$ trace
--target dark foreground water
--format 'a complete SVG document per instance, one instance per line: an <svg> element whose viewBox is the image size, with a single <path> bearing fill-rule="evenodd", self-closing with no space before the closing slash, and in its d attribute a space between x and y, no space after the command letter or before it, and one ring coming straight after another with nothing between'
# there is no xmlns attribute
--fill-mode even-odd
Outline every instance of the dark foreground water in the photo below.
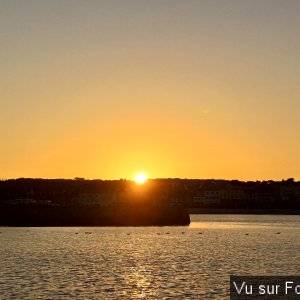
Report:
<svg viewBox="0 0 300 300"><path fill-rule="evenodd" d="M300 275L300 216L284 216L210 215L192 215L191 227L174 227L82 228L10 228L0 227L0 299L208 299L229 299L229 275Z"/></svg>

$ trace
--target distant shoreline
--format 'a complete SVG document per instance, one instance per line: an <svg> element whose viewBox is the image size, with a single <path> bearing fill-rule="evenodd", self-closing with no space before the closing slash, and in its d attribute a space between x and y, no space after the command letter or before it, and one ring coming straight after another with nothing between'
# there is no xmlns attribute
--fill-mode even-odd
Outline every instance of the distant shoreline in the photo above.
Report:
<svg viewBox="0 0 300 300"><path fill-rule="evenodd" d="M248 209L209 209L193 208L189 208L189 213L192 214L234 214L265 215L300 215L300 209Z"/></svg>

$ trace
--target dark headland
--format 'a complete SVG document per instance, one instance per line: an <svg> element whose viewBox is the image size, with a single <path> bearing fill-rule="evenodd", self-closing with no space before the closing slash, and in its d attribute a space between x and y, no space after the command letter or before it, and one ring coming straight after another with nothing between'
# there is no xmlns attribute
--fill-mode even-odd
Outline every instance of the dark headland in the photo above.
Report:
<svg viewBox="0 0 300 300"><path fill-rule="evenodd" d="M111 181L95 180L86 180L82 178L77 178L73 180L61 179L36 179L21 178L0 181L0 226L155 226L186 225L190 223L189 213L214 213L263 214L300 214L300 183L291 178L286 180L278 181L251 181L245 182L234 180L159 179L149 180L146 184L139 186L128 180L115 180Z"/></svg>
<svg viewBox="0 0 300 300"><path fill-rule="evenodd" d="M159 186L150 182L142 186L126 180L111 181L93 180L85 180L81 178L73 180L20 179L0 181L0 226L124 226L160 226L189 225L190 221L188 206L183 196Z"/></svg>

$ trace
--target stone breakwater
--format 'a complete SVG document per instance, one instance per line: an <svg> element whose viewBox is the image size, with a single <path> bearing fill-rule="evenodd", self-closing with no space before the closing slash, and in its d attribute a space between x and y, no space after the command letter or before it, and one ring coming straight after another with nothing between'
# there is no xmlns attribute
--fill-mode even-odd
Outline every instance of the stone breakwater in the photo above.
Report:
<svg viewBox="0 0 300 300"><path fill-rule="evenodd" d="M113 205L107 207L95 206L91 207L73 206L67 206L29 205L9 205L0 207L0 226L28 226L32 227L39 226L161 226L190 225L190 216L187 208L179 205L175 206L171 205L167 205L157 206L144 204L126 205L115 206Z"/></svg>

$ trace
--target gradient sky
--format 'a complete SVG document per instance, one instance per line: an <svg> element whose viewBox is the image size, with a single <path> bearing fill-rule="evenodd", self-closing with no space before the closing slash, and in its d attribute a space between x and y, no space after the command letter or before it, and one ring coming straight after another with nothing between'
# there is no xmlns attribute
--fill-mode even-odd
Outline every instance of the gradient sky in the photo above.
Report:
<svg viewBox="0 0 300 300"><path fill-rule="evenodd" d="M150 177L215 178L250 180L300 178L300 0L118 0L101 1L97 0L0 0L0 178L32 177L53 178L71 178L78 177L107 179L132 178L136 171L146 171Z"/></svg>

